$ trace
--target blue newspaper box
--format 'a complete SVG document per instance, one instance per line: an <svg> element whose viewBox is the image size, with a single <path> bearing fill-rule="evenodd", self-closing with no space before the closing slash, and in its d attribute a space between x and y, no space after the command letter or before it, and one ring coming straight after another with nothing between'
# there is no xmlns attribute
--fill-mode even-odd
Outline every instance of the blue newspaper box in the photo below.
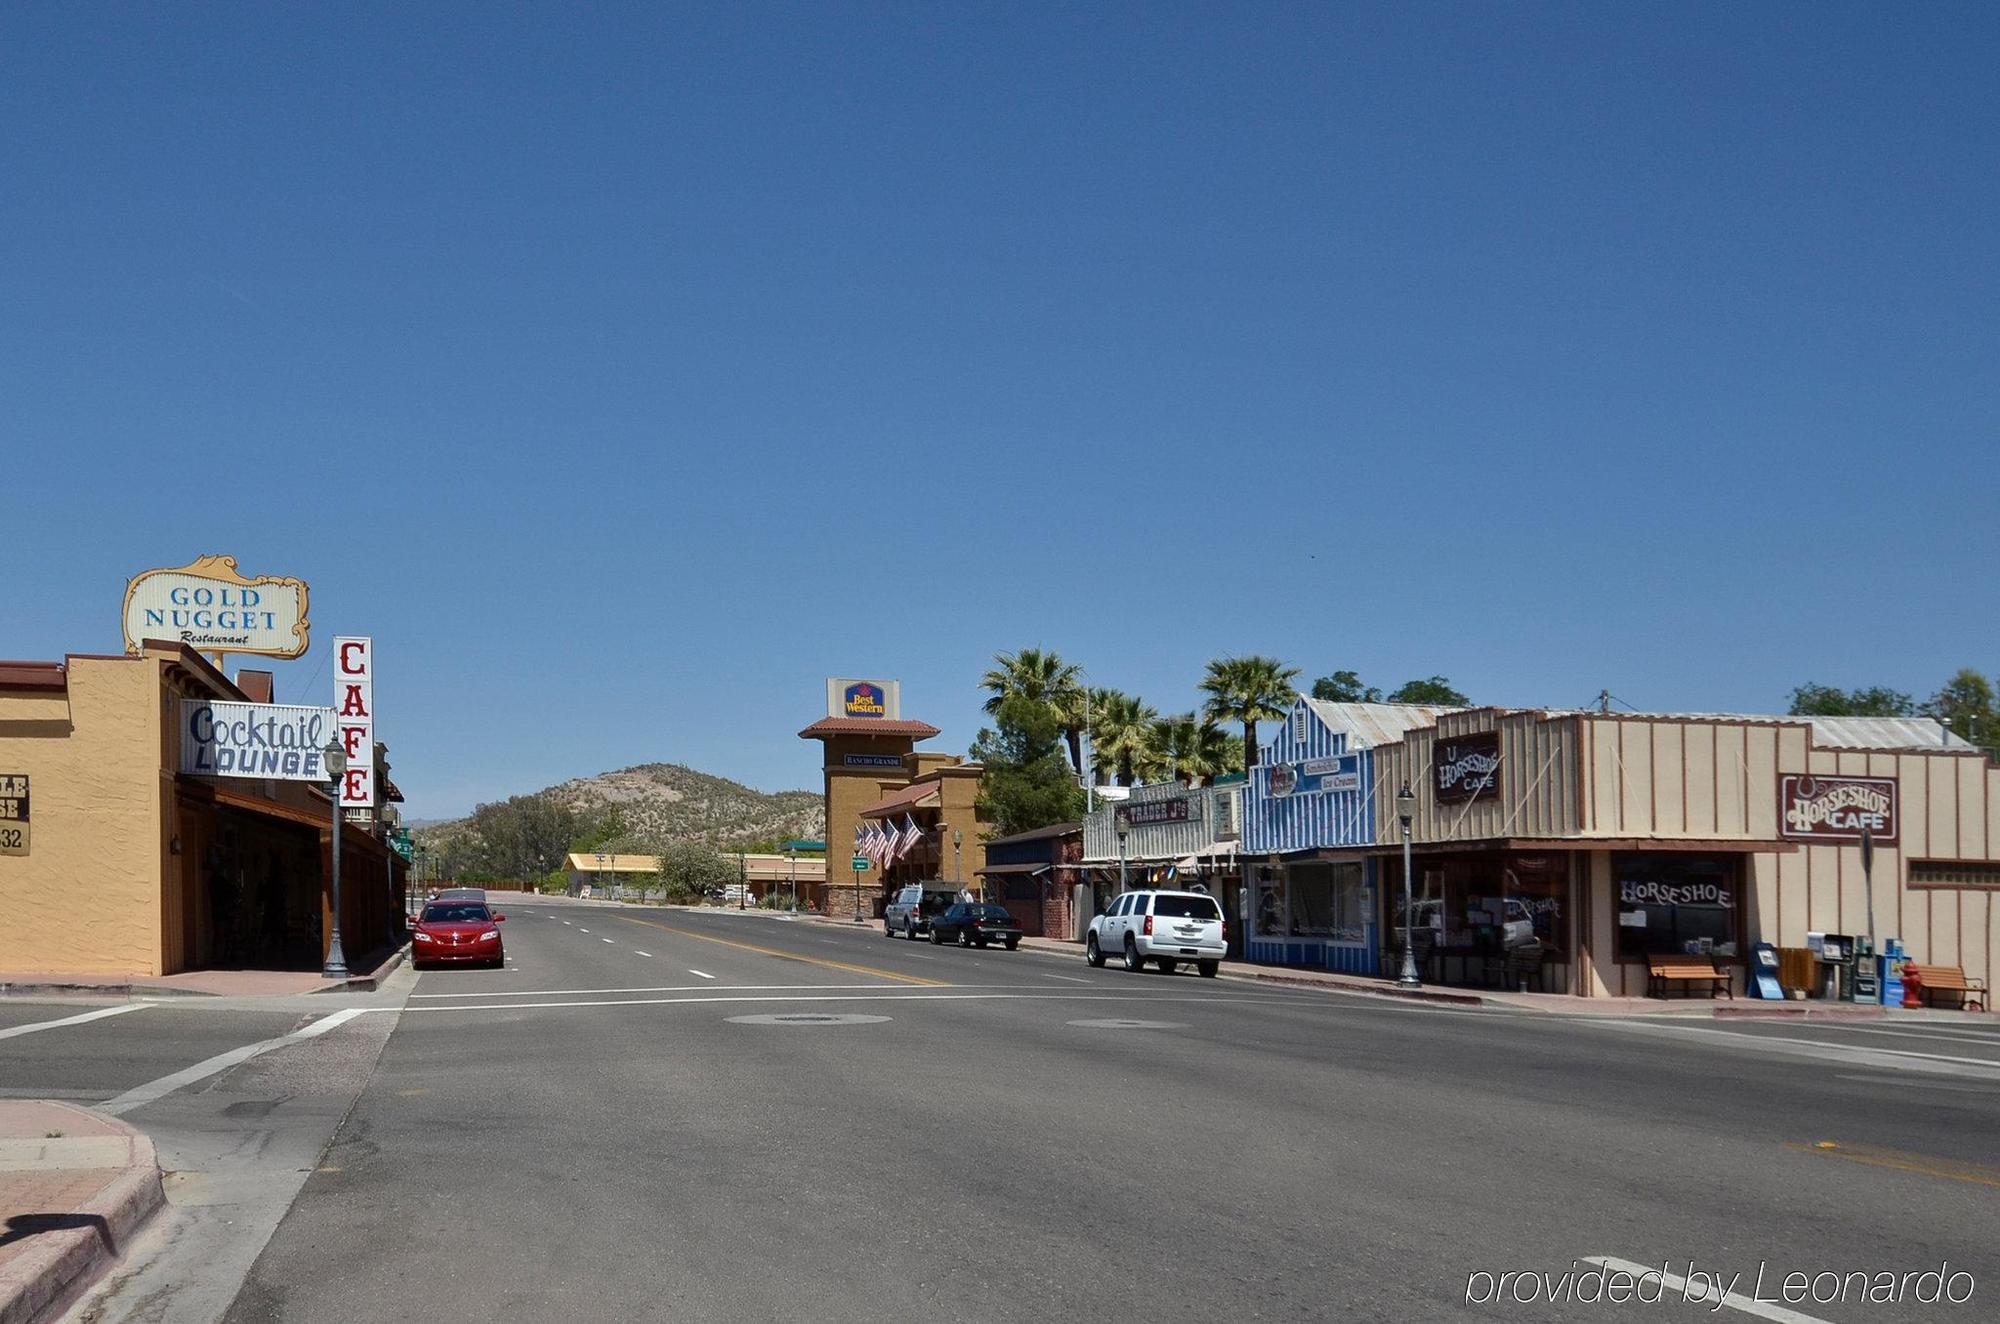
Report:
<svg viewBox="0 0 2000 1324"><path fill-rule="evenodd" d="M1886 1006L1901 1006L1904 998L1903 970L1908 957L1899 940L1894 938L1884 939L1881 963L1880 995L1882 1004Z"/></svg>
<svg viewBox="0 0 2000 1324"><path fill-rule="evenodd" d="M1759 999L1784 1000L1784 994L1778 978L1779 963L1774 944L1760 942L1754 945L1751 953L1749 989Z"/></svg>

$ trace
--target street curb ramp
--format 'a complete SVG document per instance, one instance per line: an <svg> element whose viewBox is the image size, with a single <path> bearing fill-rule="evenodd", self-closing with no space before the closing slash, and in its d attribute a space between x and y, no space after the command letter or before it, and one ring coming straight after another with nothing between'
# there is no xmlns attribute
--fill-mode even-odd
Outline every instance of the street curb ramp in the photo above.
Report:
<svg viewBox="0 0 2000 1324"><path fill-rule="evenodd" d="M61 1110L73 1116L75 1125L95 1139L121 1137L128 1141L128 1163L74 1209L0 1209L0 1234L19 1241L20 1250L0 1263L0 1324L45 1324L56 1319L121 1258L125 1245L165 1202L154 1142L135 1128L94 1110L52 1101L23 1101L41 1109ZM0 1172L0 1193L6 1190L4 1179L15 1173Z"/></svg>

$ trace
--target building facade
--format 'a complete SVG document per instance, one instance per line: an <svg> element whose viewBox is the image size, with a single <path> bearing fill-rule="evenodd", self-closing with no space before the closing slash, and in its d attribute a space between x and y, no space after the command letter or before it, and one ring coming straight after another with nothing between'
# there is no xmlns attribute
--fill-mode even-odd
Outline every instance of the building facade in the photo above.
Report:
<svg viewBox="0 0 2000 1324"><path fill-rule="evenodd" d="M0 662L0 783L22 786L29 819L24 851L0 855L0 969L19 973L162 975L212 966L315 969L324 958L332 919L330 885L332 806L326 789L316 783L182 773L183 701L269 702L268 673L245 673L240 686L184 645L147 640L134 655L71 655L62 662ZM342 933L345 950L357 958L388 946L401 919L405 864L376 834L349 823L342 829ZM380 784L389 787L380 746L374 751Z"/></svg>

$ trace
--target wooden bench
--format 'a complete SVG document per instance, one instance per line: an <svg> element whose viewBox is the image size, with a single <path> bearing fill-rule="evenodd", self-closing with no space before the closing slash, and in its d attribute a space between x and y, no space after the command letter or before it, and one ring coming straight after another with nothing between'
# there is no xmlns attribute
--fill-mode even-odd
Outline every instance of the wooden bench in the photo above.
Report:
<svg viewBox="0 0 2000 1324"><path fill-rule="evenodd" d="M1718 967L1711 958L1695 955L1666 954L1649 958L1649 973L1648 996L1659 996L1664 1000L1669 983L1688 985L1703 983L1709 984L1711 998L1715 998L1717 990L1727 991L1732 1001L1734 996L1729 973Z"/></svg>
<svg viewBox="0 0 2000 1324"><path fill-rule="evenodd" d="M1904 967L1904 979L1917 981L1922 1001L1931 1006L1934 993L1941 991L1957 994L1956 1005L1962 1009L1985 1009L1987 990L1984 980L1968 977L1962 967L1906 963Z"/></svg>

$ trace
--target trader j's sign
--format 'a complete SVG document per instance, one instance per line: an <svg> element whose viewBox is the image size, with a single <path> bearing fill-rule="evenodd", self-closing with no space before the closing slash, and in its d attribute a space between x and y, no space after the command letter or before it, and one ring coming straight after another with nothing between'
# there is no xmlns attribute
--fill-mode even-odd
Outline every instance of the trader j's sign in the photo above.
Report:
<svg viewBox="0 0 2000 1324"><path fill-rule="evenodd" d="M1808 774L1787 774L1780 777L1779 808L1780 832L1789 839L1823 842L1858 842L1865 828L1877 843L1887 845L1897 842L1897 781L1891 778L1816 776Z"/></svg>

